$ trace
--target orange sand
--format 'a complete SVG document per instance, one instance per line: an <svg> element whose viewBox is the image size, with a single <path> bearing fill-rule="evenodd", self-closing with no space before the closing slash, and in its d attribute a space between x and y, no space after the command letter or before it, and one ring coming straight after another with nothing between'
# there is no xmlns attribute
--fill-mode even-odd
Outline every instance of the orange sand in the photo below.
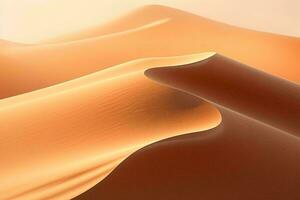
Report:
<svg viewBox="0 0 300 200"><path fill-rule="evenodd" d="M287 84L298 85L288 81L300 82L299 58L300 54L300 39L253 31L227 25L174 9L160 6L146 6L103 26L56 38L43 44L33 45L18 44L7 41L0 41L0 157L1 163L0 178L1 182L0 199L32 200L39 199L70 199L84 192L103 179L125 159L139 149L166 138L220 127L222 104L217 104L218 108L208 102L216 104L215 99L205 98L197 93L201 85L195 85L193 92L183 86L187 80L178 78L176 84L170 84L164 78L157 83L145 76L144 72L155 67L185 65L199 61L204 64L216 54L199 52L217 52L275 76L288 79ZM289 125L284 124L276 127L268 113L257 115L231 105L226 108L245 115L279 129L276 133ZM297 93L291 97L291 102L297 103ZM226 93L225 90L209 90L213 94L217 92ZM284 80L276 78L276 84L281 85ZM242 120L251 127L252 122ZM183 158L178 156L178 163ZM207 100L203 101L194 95ZM223 73L217 70L213 73ZM256 130L266 130L260 127Z"/></svg>

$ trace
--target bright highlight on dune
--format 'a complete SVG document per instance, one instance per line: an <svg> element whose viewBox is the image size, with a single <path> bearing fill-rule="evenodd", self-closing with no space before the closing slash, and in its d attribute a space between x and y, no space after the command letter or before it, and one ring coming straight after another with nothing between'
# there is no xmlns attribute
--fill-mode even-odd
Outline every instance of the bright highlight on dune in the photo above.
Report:
<svg viewBox="0 0 300 200"><path fill-rule="evenodd" d="M39 31L33 34L15 35L16 40L0 40L0 181L0 199L9 200L124 199L175 199L240 200L287 199L300 200L299 186L300 124L300 69L300 38L291 37L250 30L217 22L180 10L164 6L146 6L135 9L122 16L102 25L90 15L65 27L59 26L61 9L71 5L70 1L32 1L25 2L2 1L7 8L14 4L17 10L32 3L32 12L27 12L28 17L39 16L43 19L53 16L44 11L49 8L58 10L58 16L46 27L45 21L36 22L26 28ZM72 1L73 8L69 16L80 15L76 10L90 8L94 1L84 4ZM23 44L34 40L44 42L37 44Z"/></svg>

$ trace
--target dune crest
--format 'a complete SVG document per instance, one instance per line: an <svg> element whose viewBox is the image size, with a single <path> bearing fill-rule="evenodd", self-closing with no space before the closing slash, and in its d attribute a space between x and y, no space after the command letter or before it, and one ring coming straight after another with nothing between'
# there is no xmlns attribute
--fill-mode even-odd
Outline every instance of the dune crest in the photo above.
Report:
<svg viewBox="0 0 300 200"><path fill-rule="evenodd" d="M293 200L299 199L298 187L300 175L299 170L300 164L298 157L300 153L299 124L300 114L300 87L296 84L259 71L219 55L215 55L205 60L187 65L172 67L149 68L146 72L146 76L164 85L202 98L216 106L222 114L222 121L219 126L196 134L174 137L143 148L128 158L119 166L102 182L85 193L74 199L90 199L153 199L216 199L225 200L230 199L237 200L242 199L249 200L256 199L260 200L267 199L281 200L287 197Z"/></svg>

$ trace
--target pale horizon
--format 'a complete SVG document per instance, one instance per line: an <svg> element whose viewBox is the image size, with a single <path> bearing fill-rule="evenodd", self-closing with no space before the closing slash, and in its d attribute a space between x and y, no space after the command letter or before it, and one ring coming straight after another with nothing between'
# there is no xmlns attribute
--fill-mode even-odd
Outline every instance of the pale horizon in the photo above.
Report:
<svg viewBox="0 0 300 200"><path fill-rule="evenodd" d="M106 2L94 0L85 1L81 0L74 1L68 0L0 0L0 37L1 39L24 43L36 43L57 36L68 34L96 26L100 25L139 7L152 4L157 4L172 7L225 23L245 28L261 31L279 34L300 37L300 28L297 24L300 18L300 14L297 10L300 6L300 2L294 1L272 0L264 1L240 1L234 0L226 1L219 1L215 0L211 1L204 0L196 1L163 0L165 1L149 0L139 1L135 0L124 3L114 1Z"/></svg>

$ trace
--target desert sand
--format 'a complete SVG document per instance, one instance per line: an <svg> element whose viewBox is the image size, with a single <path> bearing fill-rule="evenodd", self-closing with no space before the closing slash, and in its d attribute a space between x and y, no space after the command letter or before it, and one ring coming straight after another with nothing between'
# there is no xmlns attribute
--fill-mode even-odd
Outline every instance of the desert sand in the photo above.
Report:
<svg viewBox="0 0 300 200"><path fill-rule="evenodd" d="M300 198L298 187L300 178L298 158L300 154L299 134L300 130L300 73L299 69L300 39L239 28L213 21L176 9L159 6L147 6L136 10L105 25L63 36L36 45L20 44L2 40L0 44L0 150L1 170L0 199L11 200L62 199L215 199L284 199L288 196L292 200Z"/></svg>
<svg viewBox="0 0 300 200"><path fill-rule="evenodd" d="M298 158L300 151L299 145L300 87L288 81L269 75L226 58L219 55L215 55L203 61L188 65L176 67L153 68L146 71L148 77L162 84L197 96L213 104L220 110L222 117L222 123L215 128L195 134L180 136L165 140L139 150L125 161L102 182L76 199L191 199L220 199L224 200L255 199L261 200L266 199L279 200L287 198L296 200L300 198L298 190L300 174L298 169L300 165ZM282 116L286 110L292 111L289 116ZM272 81L274 87L265 87ZM275 116L281 116L281 121L277 120ZM278 98L278 89L282 97ZM261 87L267 90L256 90ZM251 98L253 94L257 99ZM268 99L263 98L268 95ZM262 118L267 120L257 120Z"/></svg>
<svg viewBox="0 0 300 200"><path fill-rule="evenodd" d="M212 21L198 16L174 9L160 6L145 6L129 14L102 27L86 30L79 33L58 38L54 44L28 45L5 45L6 49L0 48L1 70L0 84L7 87L0 87L0 93L2 98L27 92L83 76L105 68L140 58L184 55L210 51L217 52L223 55L237 60L248 65L295 82L299 82L299 72L298 62L300 55L300 39L247 30Z"/></svg>

